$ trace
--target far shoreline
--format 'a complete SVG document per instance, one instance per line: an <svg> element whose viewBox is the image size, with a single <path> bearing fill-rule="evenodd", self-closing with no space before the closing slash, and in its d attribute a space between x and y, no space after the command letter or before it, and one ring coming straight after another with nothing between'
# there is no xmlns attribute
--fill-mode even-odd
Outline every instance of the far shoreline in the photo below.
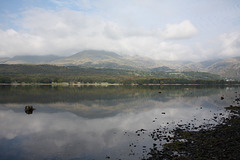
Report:
<svg viewBox="0 0 240 160"><path fill-rule="evenodd" d="M0 86L172 86L170 85L175 86L240 86L240 83L232 84L196 84L192 83L180 84L176 83L176 84L142 84L133 84L135 83L130 84L114 83L108 83L104 82L100 83L75 83L67 82L57 83L53 82L55 83L0 83Z"/></svg>

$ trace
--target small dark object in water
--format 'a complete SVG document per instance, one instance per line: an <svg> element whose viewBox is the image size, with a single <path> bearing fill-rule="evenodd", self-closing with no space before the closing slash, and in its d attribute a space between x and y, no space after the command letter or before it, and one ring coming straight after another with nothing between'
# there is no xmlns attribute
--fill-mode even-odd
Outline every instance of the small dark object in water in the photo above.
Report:
<svg viewBox="0 0 240 160"><path fill-rule="evenodd" d="M141 130L137 130L136 133L141 132L148 131L144 129L139 129Z"/></svg>
<svg viewBox="0 0 240 160"><path fill-rule="evenodd" d="M162 112L162 114L165 114L165 112Z"/></svg>
<svg viewBox="0 0 240 160"><path fill-rule="evenodd" d="M28 114L32 114L35 109L35 108L32 107L34 106L25 106L25 113Z"/></svg>
<svg viewBox="0 0 240 160"><path fill-rule="evenodd" d="M160 90L158 93L162 93Z"/></svg>
<svg viewBox="0 0 240 160"><path fill-rule="evenodd" d="M225 98L222 96L221 99L222 100Z"/></svg>

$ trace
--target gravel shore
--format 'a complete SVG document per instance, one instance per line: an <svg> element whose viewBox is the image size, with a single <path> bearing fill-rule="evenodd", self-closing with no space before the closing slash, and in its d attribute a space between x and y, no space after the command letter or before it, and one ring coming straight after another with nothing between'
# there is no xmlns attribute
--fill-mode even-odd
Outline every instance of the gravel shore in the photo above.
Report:
<svg viewBox="0 0 240 160"><path fill-rule="evenodd" d="M236 106L231 106L225 108L231 111L230 117L223 119L222 123L210 129L201 129L197 131L190 131L185 129L179 128L173 131L174 136L168 137L169 143L164 144L162 150L153 147L148 154L150 155L146 160L226 160L230 159L232 160L236 160L240 158L240 105L239 107L240 98L236 98Z"/></svg>

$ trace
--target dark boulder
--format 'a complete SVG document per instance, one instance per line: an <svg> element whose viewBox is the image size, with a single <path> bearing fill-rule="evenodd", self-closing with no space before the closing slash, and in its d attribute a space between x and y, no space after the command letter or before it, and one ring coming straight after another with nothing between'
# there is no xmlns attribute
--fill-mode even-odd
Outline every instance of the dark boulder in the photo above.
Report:
<svg viewBox="0 0 240 160"><path fill-rule="evenodd" d="M35 109L33 106L25 106L25 113L28 114L32 114Z"/></svg>

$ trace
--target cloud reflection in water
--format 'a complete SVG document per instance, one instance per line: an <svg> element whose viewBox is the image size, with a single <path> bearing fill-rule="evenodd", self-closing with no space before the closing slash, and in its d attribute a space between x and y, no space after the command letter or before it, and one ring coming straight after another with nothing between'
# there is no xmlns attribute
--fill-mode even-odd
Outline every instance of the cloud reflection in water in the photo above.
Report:
<svg viewBox="0 0 240 160"><path fill-rule="evenodd" d="M191 97L171 97L166 101L156 98L149 97L141 98L134 98L125 102L124 99L119 100L102 100L100 104L99 101L83 101L86 103L60 103L36 104L37 110L31 115L27 115L23 112L17 111L13 108L9 110L5 108L0 110L0 148L7 148L21 151L19 155L20 159L37 159L52 158L70 159L72 158L93 159L97 157L104 157L109 154L118 158L129 152L129 144L134 141L141 144L151 147L152 143L152 139L146 134L142 137L137 137L135 131L141 129L146 129L148 132L161 126L167 126L170 128L175 126L168 124L187 123L196 118L194 122L197 125L201 125L205 119L212 119L215 113L224 112L223 108L219 107L220 100L216 102L216 95L211 96ZM47 112L42 109L47 106L53 108L59 108L62 110L55 110L55 112ZM9 146L3 146L1 141L18 141L18 143L9 143ZM141 156L140 149L136 151L140 154L130 160ZM0 153L0 157L5 156L4 153ZM4 104L5 107L12 104ZM113 105L104 105L107 103Z"/></svg>

